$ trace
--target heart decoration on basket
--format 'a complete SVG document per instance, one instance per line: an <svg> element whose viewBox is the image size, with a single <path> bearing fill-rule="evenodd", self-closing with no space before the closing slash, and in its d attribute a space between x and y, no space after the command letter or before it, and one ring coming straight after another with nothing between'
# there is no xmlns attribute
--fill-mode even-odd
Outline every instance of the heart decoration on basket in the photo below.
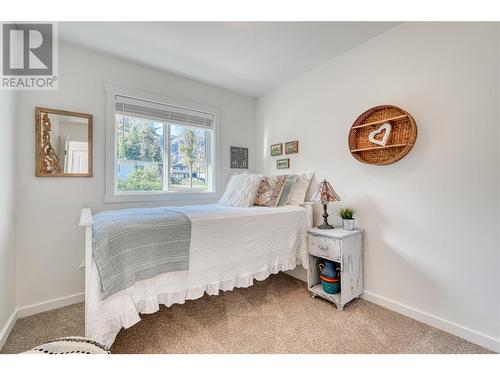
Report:
<svg viewBox="0 0 500 375"><path fill-rule="evenodd" d="M391 133L392 128L391 124L388 122L382 125L377 129L369 133L369 134L368 138L370 142L381 146L385 146L388 140ZM384 135L381 141L375 138L378 134L380 134L385 131Z"/></svg>
<svg viewBox="0 0 500 375"><path fill-rule="evenodd" d="M355 121L351 127L348 138L349 149L353 157L361 162L374 165L388 165L396 162L401 159L409 153L415 143L417 136L417 127L414 118L406 111L393 105L380 105L369 109L361 114ZM382 140L374 138L379 134L378 138L383 138ZM386 133L382 136L382 132Z"/></svg>

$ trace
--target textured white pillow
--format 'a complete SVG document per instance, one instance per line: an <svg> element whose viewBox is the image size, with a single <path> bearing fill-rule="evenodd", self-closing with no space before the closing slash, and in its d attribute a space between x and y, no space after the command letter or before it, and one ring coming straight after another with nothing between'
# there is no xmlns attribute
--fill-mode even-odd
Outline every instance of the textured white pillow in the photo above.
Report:
<svg viewBox="0 0 500 375"><path fill-rule="evenodd" d="M243 173L241 174L237 174L232 176L221 199L219 201L217 205L233 207L248 207L252 206L257 193L257 191L261 181L261 175Z"/></svg>
<svg viewBox="0 0 500 375"><path fill-rule="evenodd" d="M288 202L289 205L301 205L304 203L305 197L313 176L314 172L306 172L301 174L300 174L295 183L290 194Z"/></svg>

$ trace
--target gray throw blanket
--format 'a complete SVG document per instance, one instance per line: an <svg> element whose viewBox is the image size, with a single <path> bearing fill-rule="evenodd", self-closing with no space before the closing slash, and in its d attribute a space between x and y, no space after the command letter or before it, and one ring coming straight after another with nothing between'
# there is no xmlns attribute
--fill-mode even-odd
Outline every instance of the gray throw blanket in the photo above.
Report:
<svg viewBox="0 0 500 375"><path fill-rule="evenodd" d="M189 269L189 253L191 234L191 223L188 217L182 213L165 207L158 208L136 208L101 212L94 216L93 233L93 255L100 278L103 298L131 286L138 281L151 278L166 272L179 271L185 271Z"/></svg>

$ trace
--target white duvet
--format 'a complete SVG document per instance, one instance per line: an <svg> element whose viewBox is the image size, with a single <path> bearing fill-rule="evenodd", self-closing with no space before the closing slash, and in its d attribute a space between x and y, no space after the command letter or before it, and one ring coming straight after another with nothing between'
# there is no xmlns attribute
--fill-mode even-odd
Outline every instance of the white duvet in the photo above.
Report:
<svg viewBox="0 0 500 375"><path fill-rule="evenodd" d="M158 311L160 303L169 306L175 303L183 304L186 300L200 298L206 292L212 295L218 294L220 290L231 290L236 287L247 287L252 285L254 279L263 280L271 274L295 268L297 264L306 264L306 232L312 225L312 216L311 207L291 206L272 208L257 207L243 208L226 207L215 205L202 205L198 206L171 207L186 214L192 221L189 271L165 273L152 279L142 281L103 300L101 299L97 269L93 261L90 273L90 290L85 301L88 305L86 323L86 335L108 346L113 343L121 327L127 328L140 321L139 313L152 313Z"/></svg>

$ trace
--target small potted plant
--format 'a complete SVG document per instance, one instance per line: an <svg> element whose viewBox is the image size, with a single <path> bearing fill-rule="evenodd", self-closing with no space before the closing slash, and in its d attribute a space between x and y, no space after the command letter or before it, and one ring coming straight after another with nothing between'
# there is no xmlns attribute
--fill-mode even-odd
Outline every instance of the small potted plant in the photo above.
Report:
<svg viewBox="0 0 500 375"><path fill-rule="evenodd" d="M354 230L354 218L355 210L351 208L343 208L339 210L339 216L342 218L343 222L343 226L344 230L350 231Z"/></svg>

